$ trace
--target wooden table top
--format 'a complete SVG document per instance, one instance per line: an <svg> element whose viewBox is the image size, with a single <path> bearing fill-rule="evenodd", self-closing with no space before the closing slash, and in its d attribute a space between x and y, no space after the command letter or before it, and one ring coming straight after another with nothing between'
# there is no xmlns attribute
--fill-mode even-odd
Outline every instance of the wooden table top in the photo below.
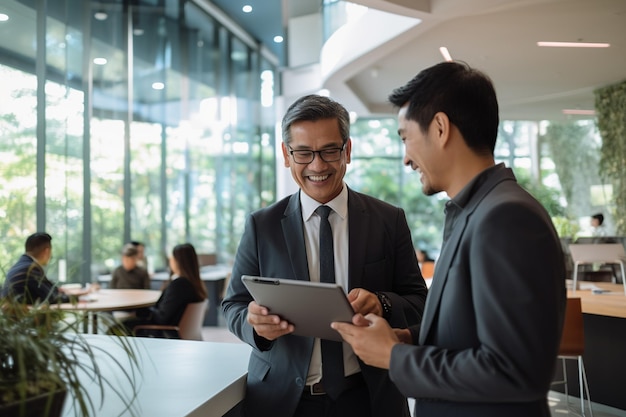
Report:
<svg viewBox="0 0 626 417"><path fill-rule="evenodd" d="M93 311L113 311L120 310L135 309L152 306L157 302L162 292L157 290L137 289L101 289L96 292L90 294L85 297L81 297L82 300L75 305L70 303L60 304L60 308L66 310Z"/></svg>
<svg viewBox="0 0 626 417"><path fill-rule="evenodd" d="M626 318L626 296L623 284L616 284L601 282L593 282L581 281L581 289L574 291L568 289L568 298L580 298L582 307L583 313L622 318ZM596 294L590 289L584 289L587 287L595 287L610 291L604 293Z"/></svg>

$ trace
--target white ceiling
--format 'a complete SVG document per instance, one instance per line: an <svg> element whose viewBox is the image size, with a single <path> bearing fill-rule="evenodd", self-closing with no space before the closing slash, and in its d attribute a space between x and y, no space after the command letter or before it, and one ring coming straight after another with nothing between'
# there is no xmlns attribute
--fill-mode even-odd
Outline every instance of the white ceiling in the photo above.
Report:
<svg viewBox="0 0 626 417"><path fill-rule="evenodd" d="M501 119L516 120L562 120L578 116L564 116L561 109L594 109L594 89L626 80L626 1L622 0L356 0L355 2L373 8L419 18L423 22L414 29L359 58L362 64L337 75L345 85L349 101L358 100L372 115L391 111L386 98L392 90L408 81L421 70L442 61L439 47L446 46L455 60L461 60L487 73L494 82L500 103ZM561 41L608 42L612 46L602 49L576 48L539 48L536 41Z"/></svg>

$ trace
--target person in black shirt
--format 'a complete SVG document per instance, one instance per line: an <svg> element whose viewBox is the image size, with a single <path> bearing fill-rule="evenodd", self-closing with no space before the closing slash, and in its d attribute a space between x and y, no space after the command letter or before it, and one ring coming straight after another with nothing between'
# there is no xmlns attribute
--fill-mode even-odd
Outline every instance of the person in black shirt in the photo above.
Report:
<svg viewBox="0 0 626 417"><path fill-rule="evenodd" d="M109 333L122 331L127 334L134 334L133 327L142 324L177 325L189 303L201 302L207 298L207 291L200 277L198 258L194 247L189 242L175 246L169 260L172 276L155 306L137 310L136 316L123 321L120 326L109 330ZM162 337L174 337L173 335L160 333L153 336Z"/></svg>

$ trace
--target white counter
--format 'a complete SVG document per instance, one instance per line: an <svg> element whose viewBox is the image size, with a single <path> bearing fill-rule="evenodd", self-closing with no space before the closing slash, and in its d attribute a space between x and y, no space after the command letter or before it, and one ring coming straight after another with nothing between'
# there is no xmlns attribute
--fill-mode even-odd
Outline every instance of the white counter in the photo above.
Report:
<svg viewBox="0 0 626 417"><path fill-rule="evenodd" d="M138 397L134 404L136 416L162 417L203 416L210 417L223 415L240 402L244 398L248 359L251 347L244 344L221 343L144 338L130 338L135 342L141 364L141 372L138 376ZM111 363L115 360L101 352L97 356L103 372L108 379L116 382L115 388L130 394L129 382L123 377L120 368ZM96 335L87 336L94 347L101 348L108 352L128 369L128 358L121 348L108 336ZM94 417L109 417L119 415L124 409L123 403L116 395L111 387L105 387L105 401ZM86 378L81 383L89 390L97 410L100 406L99 387L94 382ZM71 408L72 399L67 397L63 417L73 417L75 412ZM131 412L125 412L123 417L131 416Z"/></svg>

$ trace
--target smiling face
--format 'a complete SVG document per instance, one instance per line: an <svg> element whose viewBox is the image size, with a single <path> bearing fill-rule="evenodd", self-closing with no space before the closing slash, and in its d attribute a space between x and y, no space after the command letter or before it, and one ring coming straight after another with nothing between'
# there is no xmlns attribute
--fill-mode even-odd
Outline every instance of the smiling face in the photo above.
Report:
<svg viewBox="0 0 626 417"><path fill-rule="evenodd" d="M293 123L290 128L290 140L289 145L282 144L283 153L285 166L289 168L295 181L306 194L321 204L325 204L334 198L341 192L347 164L350 163L351 141L347 140L339 161L325 162L317 152L313 161L308 164L297 164L288 150L306 150L317 151L334 148L344 147L337 119L323 119L315 121L301 121Z"/></svg>
<svg viewBox="0 0 626 417"><path fill-rule="evenodd" d="M422 184L422 190L425 195L432 195L444 190L439 183L439 173L442 167L439 162L435 136L437 130L435 121L431 122L427 132L423 132L419 125L416 121L406 119L408 104L400 108L398 115L398 132L405 146L405 151L404 164L409 166L420 174L420 180Z"/></svg>

